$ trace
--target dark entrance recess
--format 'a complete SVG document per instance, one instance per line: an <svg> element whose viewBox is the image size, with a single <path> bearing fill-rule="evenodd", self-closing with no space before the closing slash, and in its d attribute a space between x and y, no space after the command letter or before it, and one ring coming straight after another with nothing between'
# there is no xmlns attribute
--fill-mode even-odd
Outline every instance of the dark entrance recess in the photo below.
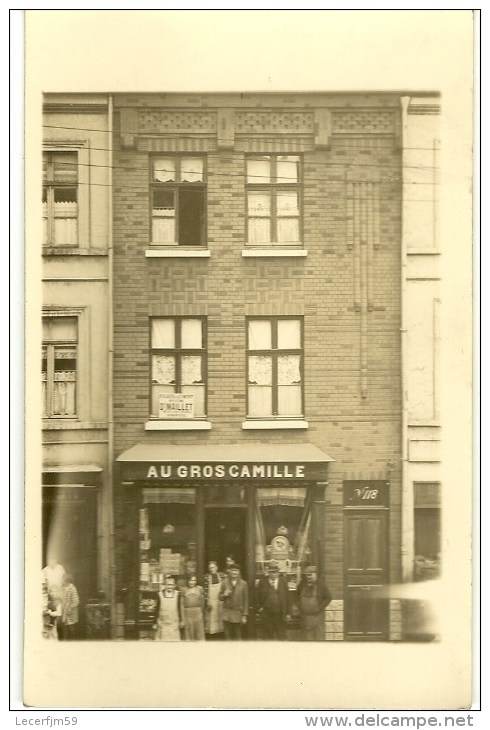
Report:
<svg viewBox="0 0 490 730"><path fill-rule="evenodd" d="M204 571L209 560L216 560L220 570L225 570L225 559L227 555L232 555L241 568L242 576L246 580L248 576L247 543L247 490L241 485L230 485L226 486L218 485L210 485L205 488L204 509Z"/></svg>
<svg viewBox="0 0 490 730"><path fill-rule="evenodd" d="M206 507L205 512L205 566L211 560L215 560L218 564L220 571L225 569L225 559L227 555L232 555L241 568L242 577L247 578L246 541L246 509L223 507Z"/></svg>

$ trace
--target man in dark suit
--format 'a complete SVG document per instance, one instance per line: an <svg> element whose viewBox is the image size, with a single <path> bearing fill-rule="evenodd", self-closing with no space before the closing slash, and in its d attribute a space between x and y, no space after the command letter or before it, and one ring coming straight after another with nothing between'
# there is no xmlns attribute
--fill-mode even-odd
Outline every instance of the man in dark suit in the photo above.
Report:
<svg viewBox="0 0 490 730"><path fill-rule="evenodd" d="M286 627L289 620L289 593L286 579L279 572L277 562L271 561L267 569L267 576L261 578L257 590L257 607L262 621L264 636L265 639L282 640L286 640Z"/></svg>

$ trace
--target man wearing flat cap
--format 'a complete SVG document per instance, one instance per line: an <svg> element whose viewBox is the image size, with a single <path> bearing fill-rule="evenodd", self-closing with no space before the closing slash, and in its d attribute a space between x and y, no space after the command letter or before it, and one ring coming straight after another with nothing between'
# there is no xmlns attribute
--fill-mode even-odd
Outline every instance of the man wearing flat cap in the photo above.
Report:
<svg viewBox="0 0 490 730"><path fill-rule="evenodd" d="M261 579L257 588L257 605L258 611L261 617L264 636L265 639L276 640L286 640L286 628L289 617L289 593L287 583L283 575L280 574L278 565L276 561L271 560L267 568L267 575Z"/></svg>
<svg viewBox="0 0 490 730"><path fill-rule="evenodd" d="M322 582L318 581L318 571L316 566L310 565L304 569L304 575L299 584L297 590L301 623L301 636L302 640L317 641L324 639L324 610L330 602L332 598L328 589Z"/></svg>

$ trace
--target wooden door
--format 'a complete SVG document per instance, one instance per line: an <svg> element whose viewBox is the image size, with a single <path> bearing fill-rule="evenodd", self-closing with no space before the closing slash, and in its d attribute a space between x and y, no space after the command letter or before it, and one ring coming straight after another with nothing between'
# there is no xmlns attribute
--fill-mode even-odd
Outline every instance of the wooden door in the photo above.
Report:
<svg viewBox="0 0 490 730"><path fill-rule="evenodd" d="M345 513L345 637L349 639L370 640L381 640L386 638L388 633L388 599L376 596L376 589L382 587L387 581L387 510L367 510Z"/></svg>

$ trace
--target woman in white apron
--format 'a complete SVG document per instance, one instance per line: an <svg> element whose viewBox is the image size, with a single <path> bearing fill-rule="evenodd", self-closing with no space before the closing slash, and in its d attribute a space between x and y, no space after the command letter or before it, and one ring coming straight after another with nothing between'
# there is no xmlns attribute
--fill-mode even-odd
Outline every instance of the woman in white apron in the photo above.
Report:
<svg viewBox="0 0 490 730"><path fill-rule="evenodd" d="M164 641L181 641L180 627L183 626L181 616L180 597L179 592L175 587L175 578L166 576L163 589L159 591L157 599L157 622L154 628L156 629L155 640Z"/></svg>
<svg viewBox="0 0 490 730"><path fill-rule="evenodd" d="M205 631L209 638L218 638L223 633L222 608L223 604L218 599L221 586L221 577L218 571L217 562L211 561L208 566L208 573L205 577L205 592L206 600L205 623Z"/></svg>

